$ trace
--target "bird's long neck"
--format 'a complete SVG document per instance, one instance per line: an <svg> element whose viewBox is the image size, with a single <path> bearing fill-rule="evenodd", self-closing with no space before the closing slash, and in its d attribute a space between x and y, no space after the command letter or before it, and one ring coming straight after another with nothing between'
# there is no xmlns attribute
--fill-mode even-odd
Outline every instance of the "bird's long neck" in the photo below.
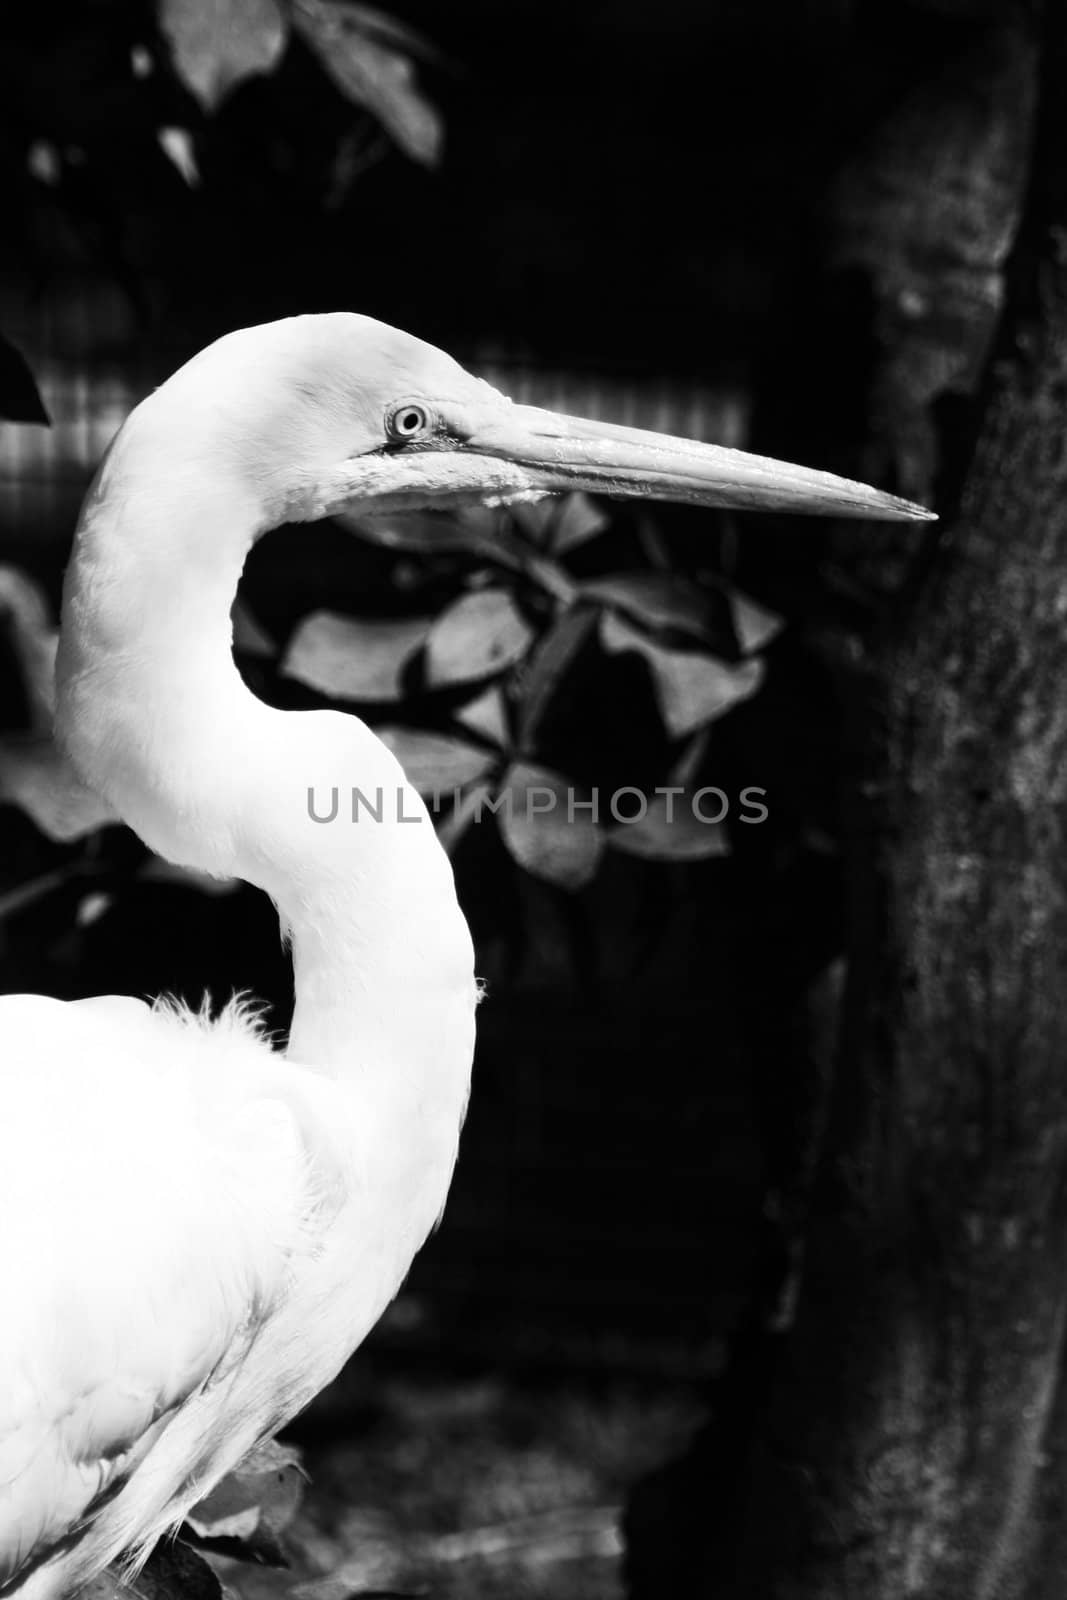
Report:
<svg viewBox="0 0 1067 1600"><path fill-rule="evenodd" d="M473 1035L474 983L470 939L456 900L451 870L424 809L391 755L359 719L329 712L285 713L267 707L248 691L232 661L230 611L245 556L259 530L259 511L231 486L196 477L183 484L130 482L109 462L83 514L66 582L57 687L57 733L87 782L105 796L151 847L175 862L254 883L271 895L292 938L297 999L289 1055L336 1077L386 1075L393 1097L405 1091L422 1107L426 1082L437 1076L446 1099L464 1097ZM363 812L352 822L351 790L381 796L381 821Z"/></svg>

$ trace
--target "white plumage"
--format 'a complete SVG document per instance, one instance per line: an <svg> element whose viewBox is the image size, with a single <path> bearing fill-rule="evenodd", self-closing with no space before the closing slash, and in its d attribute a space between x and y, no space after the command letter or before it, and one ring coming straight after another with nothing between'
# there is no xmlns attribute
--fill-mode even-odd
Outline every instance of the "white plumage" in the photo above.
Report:
<svg viewBox="0 0 1067 1600"><path fill-rule="evenodd" d="M158 852L179 863L247 880L271 894L292 940L297 1010L285 1055L260 1034L253 1012L233 1004L216 1020L119 996L72 1004L26 995L0 999L0 1273L0 1594L47 1600L70 1593L119 1556L133 1567L255 1443L275 1432L332 1378L390 1301L445 1203L469 1088L476 996L471 942L432 823L394 758L359 719L328 712L279 713L247 691L230 658L230 606L249 546L266 528L358 503L363 510L529 497L576 486L705 502L903 517L922 513L858 485L730 452L515 407L437 350L365 318L341 314L297 319L230 335L198 356L134 412L109 451L82 514L66 585L57 680L57 734L81 773ZM380 824L312 821L306 796L356 787L404 796Z"/></svg>

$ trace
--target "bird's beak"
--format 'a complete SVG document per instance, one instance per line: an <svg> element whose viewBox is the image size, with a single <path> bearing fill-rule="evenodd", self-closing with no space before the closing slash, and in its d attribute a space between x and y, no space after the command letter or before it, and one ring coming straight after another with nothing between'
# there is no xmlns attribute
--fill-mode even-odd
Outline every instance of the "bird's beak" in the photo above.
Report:
<svg viewBox="0 0 1067 1600"><path fill-rule="evenodd" d="M519 468L531 491L560 492L575 490L740 509L763 508L795 513L894 520L934 520L934 514L923 507L836 475L718 446L639 429L577 418L525 405L511 404L491 411L467 437L463 451Z"/></svg>
<svg viewBox="0 0 1067 1600"><path fill-rule="evenodd" d="M793 513L902 521L937 520L926 508L834 474L718 446L639 429L568 416L496 398L491 402L442 410L449 425L447 434L431 447L389 454L379 451L354 456L320 485L299 516L356 515L359 519L398 512L489 504L507 504L576 489L619 497L673 501L711 507L776 510Z"/></svg>

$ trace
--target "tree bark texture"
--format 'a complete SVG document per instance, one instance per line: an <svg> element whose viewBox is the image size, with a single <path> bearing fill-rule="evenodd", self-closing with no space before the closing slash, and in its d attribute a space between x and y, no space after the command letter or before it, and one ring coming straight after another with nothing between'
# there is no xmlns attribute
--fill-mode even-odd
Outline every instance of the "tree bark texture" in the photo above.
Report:
<svg viewBox="0 0 1067 1600"><path fill-rule="evenodd" d="M978 1600L1043 1595L1062 1560L1055 1525L1067 1509L1067 1479L1055 1424L1067 1294L1067 8L1049 3L1042 18L1042 90L1031 189L1012 270L1006 319L988 385L981 430L957 514L916 600L877 652L872 675L882 714L870 739L864 788L871 870L858 881L856 957L822 1173L816 1190L800 1309L755 1439L737 1592L809 1600L848 1596Z"/></svg>
<svg viewBox="0 0 1067 1600"><path fill-rule="evenodd" d="M710 1428L688 1461L660 1483L678 1546L703 1552L690 1562L667 1550L663 1568L699 1594L781 1600L1054 1600L1067 1591L1067 1392L1061 1378L1067 1299L1067 5L1004 5L1001 17L1040 44L1040 93L1029 190L1008 276L1008 297L986 383L977 443L957 501L929 561L915 561L915 542L876 544L870 578L889 604L864 653L857 699L850 963L840 1054L807 1228L805 1269L795 1323L762 1368L744 1468L729 1475ZM634 1594L654 1594L637 1503Z"/></svg>

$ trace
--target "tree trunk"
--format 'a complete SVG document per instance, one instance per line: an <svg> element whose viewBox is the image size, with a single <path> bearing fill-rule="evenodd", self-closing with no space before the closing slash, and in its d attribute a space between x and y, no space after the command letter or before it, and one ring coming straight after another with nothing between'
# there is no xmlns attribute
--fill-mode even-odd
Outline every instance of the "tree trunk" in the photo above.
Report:
<svg viewBox="0 0 1067 1600"><path fill-rule="evenodd" d="M837 1595L980 1600L1039 1592L1052 1487L1042 1481L1043 1454L1056 1399L1067 1292L1067 96L1067 9L1049 3L1043 22L1041 107L1031 190L1010 283L1005 325L959 513L915 604L876 657L874 676L884 710L866 783L872 858L860 924L881 941L855 962L831 1124L812 1216L801 1308L755 1446L739 1592L809 1600Z"/></svg>
<svg viewBox="0 0 1067 1600"><path fill-rule="evenodd" d="M978 440L956 515L906 612L885 629L868 657L859 804L864 868L854 879L853 939L840 1060L808 1229L806 1266L796 1322L781 1346L756 1425L736 1510L741 1542L725 1573L720 1540L697 1567L701 1593L795 1600L891 1600L918 1595L933 1600L1053 1600L1067 1571L1067 1537L1057 1531L1067 1506L1067 1404L1058 1384L1067 1300L1067 6L1047 0L1041 18L1041 92L1031 181ZM715 1518L715 1483L705 1450L705 1531ZM691 1507L700 1504L692 1469L685 1481Z"/></svg>

